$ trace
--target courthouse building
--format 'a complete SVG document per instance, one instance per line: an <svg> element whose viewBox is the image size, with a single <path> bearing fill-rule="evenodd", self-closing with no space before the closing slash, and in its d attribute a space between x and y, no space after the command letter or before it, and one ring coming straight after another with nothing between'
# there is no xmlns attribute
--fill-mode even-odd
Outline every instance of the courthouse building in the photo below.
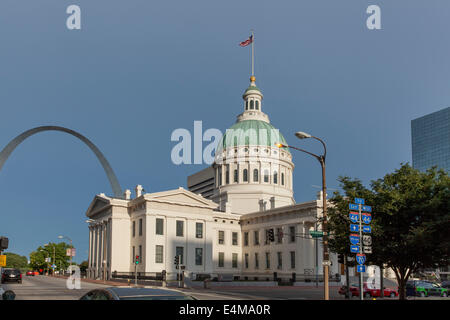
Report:
<svg viewBox="0 0 450 320"><path fill-rule="evenodd" d="M219 278L224 276L242 279L272 280L275 272L279 279L292 279L294 272L297 278L323 273L321 241L310 237L310 232L321 228L316 222L322 215L322 194L319 193L318 199L302 203L295 203L293 192L293 176L294 166L290 150L274 146L276 142L287 144L284 137L270 122L268 115L262 111L263 96L252 75L249 86L243 94L243 112L238 115L236 123L225 133L216 150L215 162L211 166L187 178L187 190L183 188L153 193L143 193L140 184L135 188L134 199L128 189L122 199L99 194L93 200L86 213L90 220L88 277L101 278L105 272L108 279L115 274L135 272L135 257L139 256L138 272L159 273L165 270L169 276L177 274L173 257L181 255L186 274L193 279L200 275L208 275ZM342 274L342 266L338 265L336 255L331 254L330 275ZM269 229L273 231L274 237L270 242Z"/></svg>

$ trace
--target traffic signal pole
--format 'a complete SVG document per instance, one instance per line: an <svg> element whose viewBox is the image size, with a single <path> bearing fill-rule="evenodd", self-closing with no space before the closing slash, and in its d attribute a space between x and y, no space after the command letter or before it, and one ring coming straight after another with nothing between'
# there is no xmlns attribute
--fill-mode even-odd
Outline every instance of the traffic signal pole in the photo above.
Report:
<svg viewBox="0 0 450 320"><path fill-rule="evenodd" d="M362 234L362 205L360 202L359 207L359 230L360 248L360 252L362 255L363 251ZM359 280L360 286L360 300L363 300L364 298L363 285L363 272L360 272L360 276Z"/></svg>

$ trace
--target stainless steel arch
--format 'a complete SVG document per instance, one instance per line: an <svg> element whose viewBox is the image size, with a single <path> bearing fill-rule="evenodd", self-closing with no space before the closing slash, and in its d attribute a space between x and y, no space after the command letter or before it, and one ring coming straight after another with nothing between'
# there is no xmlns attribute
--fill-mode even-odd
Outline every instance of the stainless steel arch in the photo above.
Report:
<svg viewBox="0 0 450 320"><path fill-rule="evenodd" d="M8 158L17 146L30 136L40 132L47 131L59 131L64 132L76 137L86 144L94 153L97 157L101 164L108 178L113 192L115 197L119 198L123 197L121 188L117 178L108 162L104 156L98 148L88 139L82 135L77 132L64 127L54 126L41 126L26 131L21 134L12 140L0 153L0 171Z"/></svg>

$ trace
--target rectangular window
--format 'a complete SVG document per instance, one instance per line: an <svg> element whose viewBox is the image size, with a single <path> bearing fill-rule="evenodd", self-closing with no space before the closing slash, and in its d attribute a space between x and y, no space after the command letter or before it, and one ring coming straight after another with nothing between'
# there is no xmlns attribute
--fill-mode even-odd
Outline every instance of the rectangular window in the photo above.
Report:
<svg viewBox="0 0 450 320"><path fill-rule="evenodd" d="M196 223L196 238L203 238L203 223Z"/></svg>
<svg viewBox="0 0 450 320"><path fill-rule="evenodd" d="M218 260L218 267L224 267L224 252L219 252L218 255L219 253Z"/></svg>
<svg viewBox="0 0 450 320"><path fill-rule="evenodd" d="M142 236L143 232L143 220L141 219L139 219L139 236Z"/></svg>
<svg viewBox="0 0 450 320"><path fill-rule="evenodd" d="M224 244L225 242L225 232L223 231L219 231L218 234L218 243L220 244Z"/></svg>
<svg viewBox="0 0 450 320"><path fill-rule="evenodd" d="M290 253L291 261L291 268L294 269L295 269L295 251L291 251Z"/></svg>
<svg viewBox="0 0 450 320"><path fill-rule="evenodd" d="M161 245L156 245L155 250L155 263L163 263L163 246Z"/></svg>
<svg viewBox="0 0 450 320"><path fill-rule="evenodd" d="M156 234L158 235L162 235L164 234L163 229L164 224L164 220L160 218L156 218Z"/></svg>
<svg viewBox="0 0 450 320"><path fill-rule="evenodd" d="M255 253L255 269L259 269L259 254L257 253Z"/></svg>
<svg viewBox="0 0 450 320"><path fill-rule="evenodd" d="M139 245L139 262L143 261L142 260L142 245Z"/></svg>
<svg viewBox="0 0 450 320"><path fill-rule="evenodd" d="M181 256L180 260L180 264L183 265L184 247L176 247L176 256Z"/></svg>
<svg viewBox="0 0 450 320"><path fill-rule="evenodd" d="M257 230L255 231L254 232L254 245L259 245L259 231Z"/></svg>
<svg viewBox="0 0 450 320"><path fill-rule="evenodd" d="M136 225L135 221L133 221L132 226L132 236L135 237Z"/></svg>
<svg viewBox="0 0 450 320"><path fill-rule="evenodd" d="M238 254L236 253L232 253L232 268L238 268Z"/></svg>
<svg viewBox="0 0 450 320"><path fill-rule="evenodd" d="M270 252L266 252L265 254L266 258L266 269L270 269Z"/></svg>
<svg viewBox="0 0 450 320"><path fill-rule="evenodd" d="M135 246L133 246L132 249L132 261L134 264L135 260Z"/></svg>
<svg viewBox="0 0 450 320"><path fill-rule="evenodd" d="M289 229L290 238L290 242L295 242L296 240L296 233L295 226L290 226Z"/></svg>
<svg viewBox="0 0 450 320"><path fill-rule="evenodd" d="M196 248L195 251L195 264L198 265L202 265L203 263L203 249L201 248Z"/></svg>
<svg viewBox="0 0 450 320"><path fill-rule="evenodd" d="M282 269L282 252L277 252L278 264L277 269Z"/></svg>
<svg viewBox="0 0 450 320"><path fill-rule="evenodd" d="M270 244L269 234L269 230L271 229L266 229L265 232L265 242L266 246L268 244Z"/></svg>
<svg viewBox="0 0 450 320"><path fill-rule="evenodd" d="M282 228L278 228L276 229L277 231L277 243L282 243L283 233Z"/></svg>
<svg viewBox="0 0 450 320"><path fill-rule="evenodd" d="M183 237L184 235L184 221L178 220L176 222L176 236Z"/></svg>
<svg viewBox="0 0 450 320"><path fill-rule="evenodd" d="M248 259L249 256L247 252L244 257L245 268L248 269L249 266Z"/></svg>
<svg viewBox="0 0 450 320"><path fill-rule="evenodd" d="M244 246L248 246L249 244L249 234L248 232L244 232Z"/></svg>
<svg viewBox="0 0 450 320"><path fill-rule="evenodd" d="M233 232L232 235L232 245L238 245L238 234L237 232Z"/></svg>

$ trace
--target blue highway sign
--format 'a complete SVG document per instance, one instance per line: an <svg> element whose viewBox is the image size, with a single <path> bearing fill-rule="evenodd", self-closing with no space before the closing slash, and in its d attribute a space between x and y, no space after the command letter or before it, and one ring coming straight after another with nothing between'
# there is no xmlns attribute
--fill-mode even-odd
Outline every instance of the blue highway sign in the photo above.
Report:
<svg viewBox="0 0 450 320"><path fill-rule="evenodd" d="M358 265L357 268L357 272L362 273L366 272L365 271L365 265Z"/></svg>
<svg viewBox="0 0 450 320"><path fill-rule="evenodd" d="M360 204L364 205L365 204L364 199L360 198L355 198L354 201L356 204Z"/></svg>
<svg viewBox="0 0 450 320"><path fill-rule="evenodd" d="M364 223L369 224L370 223L372 219L371 214L367 213L362 213L362 220Z"/></svg>
<svg viewBox="0 0 450 320"><path fill-rule="evenodd" d="M360 251L360 247L355 245L351 245L350 248L351 253L359 253Z"/></svg>
<svg viewBox="0 0 450 320"><path fill-rule="evenodd" d="M352 210L359 210L359 205L350 203L349 205L349 209Z"/></svg>
<svg viewBox="0 0 450 320"><path fill-rule="evenodd" d="M350 224L350 231L355 232L359 232L359 225L355 224Z"/></svg>
<svg viewBox="0 0 450 320"><path fill-rule="evenodd" d="M355 245L359 244L360 240L359 235L357 234L350 234L350 240L351 244Z"/></svg>
<svg viewBox="0 0 450 320"><path fill-rule="evenodd" d="M366 259L366 256L363 254L358 253L357 255L356 253L356 259L357 263L361 265L365 263Z"/></svg>
<svg viewBox="0 0 450 320"><path fill-rule="evenodd" d="M363 205L361 209L362 211L371 212L372 212L372 210L371 206L365 205Z"/></svg>
<svg viewBox="0 0 450 320"><path fill-rule="evenodd" d="M359 222L359 213L355 212L350 212L349 217L352 222L355 223Z"/></svg>
<svg viewBox="0 0 450 320"><path fill-rule="evenodd" d="M362 231L365 233L371 233L371 226L362 226Z"/></svg>

